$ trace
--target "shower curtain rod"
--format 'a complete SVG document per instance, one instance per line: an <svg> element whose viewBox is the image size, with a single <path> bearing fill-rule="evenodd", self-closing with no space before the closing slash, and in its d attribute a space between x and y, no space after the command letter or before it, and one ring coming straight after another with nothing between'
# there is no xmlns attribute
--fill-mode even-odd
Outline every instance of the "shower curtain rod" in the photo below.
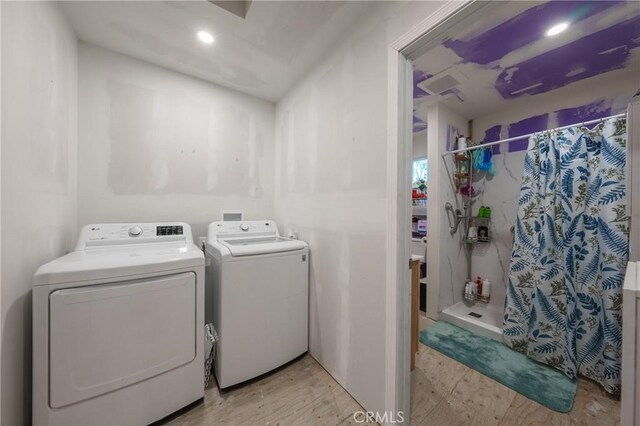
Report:
<svg viewBox="0 0 640 426"><path fill-rule="evenodd" d="M576 126L582 126L597 123L608 119L617 118L621 117L626 116L626 113L622 113L602 118L569 125L541 131L536 132L528 134L505 139L500 140L493 142L471 146L466 148L446 152L442 154L442 157L446 157L444 156L463 152L470 151L481 148L484 148L500 144L528 138L537 134L547 132L551 132L560 130L565 129Z"/></svg>

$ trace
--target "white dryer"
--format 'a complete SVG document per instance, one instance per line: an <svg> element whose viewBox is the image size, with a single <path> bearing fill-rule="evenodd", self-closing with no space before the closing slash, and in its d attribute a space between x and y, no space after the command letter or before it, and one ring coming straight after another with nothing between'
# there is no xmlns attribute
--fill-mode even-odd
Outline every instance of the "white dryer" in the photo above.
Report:
<svg viewBox="0 0 640 426"><path fill-rule="evenodd" d="M247 221L243 222L213 222L209 226L206 248L206 302L207 322L213 322L219 338L214 368L219 387L224 388L249 380L276 368L306 352L308 348L308 297L309 251L306 242L280 237L274 221Z"/></svg>
<svg viewBox="0 0 640 426"><path fill-rule="evenodd" d="M88 225L82 229L74 251L39 268L33 279L33 423L37 425L72 424L93 425L138 425L152 423L202 398L204 394L204 259L202 251L193 244L191 230L187 223L146 223L142 224L110 224Z"/></svg>

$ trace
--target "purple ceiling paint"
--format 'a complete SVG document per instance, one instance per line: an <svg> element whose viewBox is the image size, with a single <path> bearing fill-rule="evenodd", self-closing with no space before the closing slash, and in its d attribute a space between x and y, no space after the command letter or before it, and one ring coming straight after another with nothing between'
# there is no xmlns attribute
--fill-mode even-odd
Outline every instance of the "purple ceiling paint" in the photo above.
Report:
<svg viewBox="0 0 640 426"><path fill-rule="evenodd" d="M545 113L545 114L530 117L509 125L508 130L508 136L509 138L528 134L548 129L548 123L549 115ZM513 152L525 150L528 148L528 138L524 138L524 139L508 143L509 152Z"/></svg>
<svg viewBox="0 0 640 426"><path fill-rule="evenodd" d="M509 53L544 37L547 30L555 24L565 21L575 23L622 2L616 1L588 1L584 2L568 1L552 1L529 9L518 15L475 37L468 40L462 40L448 39L443 42L444 46L453 50L466 63L470 62L485 65L500 59Z"/></svg>
<svg viewBox="0 0 640 426"><path fill-rule="evenodd" d="M586 78L618 69L624 68L630 56L631 49L640 46L640 16L630 19L598 32L584 37L576 41L523 62L510 69L506 69L498 76L495 86L505 100L525 95L534 95L546 92ZM573 72L579 68L585 70L577 74Z"/></svg>
<svg viewBox="0 0 640 426"><path fill-rule="evenodd" d="M582 122L606 117L611 115L611 107L609 107L604 99L590 104L564 109L556 111L557 125L560 127Z"/></svg>
<svg viewBox="0 0 640 426"><path fill-rule="evenodd" d="M431 75L419 70L414 69L413 74L413 84L414 82L413 91L413 98L415 99L427 96L431 96L419 87L418 88L418 83L419 83L433 76Z"/></svg>

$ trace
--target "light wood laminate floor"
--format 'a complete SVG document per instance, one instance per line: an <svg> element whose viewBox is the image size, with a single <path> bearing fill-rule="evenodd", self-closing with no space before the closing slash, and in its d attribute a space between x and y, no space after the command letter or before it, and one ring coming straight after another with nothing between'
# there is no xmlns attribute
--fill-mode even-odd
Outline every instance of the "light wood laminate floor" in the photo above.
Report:
<svg viewBox="0 0 640 426"><path fill-rule="evenodd" d="M586 379L580 379L572 412L565 414L554 412L452 359L420 343L415 369L411 375L411 424L441 426L478 425L595 425L619 425L619 401L610 397L596 384ZM204 402L168 423L172 425L355 425L353 414L364 409L310 356L306 355L262 379L220 394L214 382L206 392ZM421 330L434 322L421 315Z"/></svg>
<svg viewBox="0 0 640 426"><path fill-rule="evenodd" d="M353 413L364 410L310 355L305 355L297 360L260 379L222 393L218 389L214 381L206 391L204 402L169 422L170 425L345 425L356 424L353 418Z"/></svg>

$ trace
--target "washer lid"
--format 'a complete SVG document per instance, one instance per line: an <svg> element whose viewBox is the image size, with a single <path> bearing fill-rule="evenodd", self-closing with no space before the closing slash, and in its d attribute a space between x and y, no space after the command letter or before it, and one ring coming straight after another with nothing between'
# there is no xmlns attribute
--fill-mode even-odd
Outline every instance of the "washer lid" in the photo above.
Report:
<svg viewBox="0 0 640 426"><path fill-rule="evenodd" d="M305 249L307 246L305 242L298 240L294 240L277 236L266 236L264 237L234 238L224 239L218 239L219 242L228 248L233 257L245 256L292 251Z"/></svg>
<svg viewBox="0 0 640 426"><path fill-rule="evenodd" d="M204 256L202 251L192 243L187 244L174 242L162 244L157 243L97 248L86 250L75 251L42 266L36 271L33 281L33 286L80 282L124 277L141 274L168 271L190 267L204 266Z"/></svg>

